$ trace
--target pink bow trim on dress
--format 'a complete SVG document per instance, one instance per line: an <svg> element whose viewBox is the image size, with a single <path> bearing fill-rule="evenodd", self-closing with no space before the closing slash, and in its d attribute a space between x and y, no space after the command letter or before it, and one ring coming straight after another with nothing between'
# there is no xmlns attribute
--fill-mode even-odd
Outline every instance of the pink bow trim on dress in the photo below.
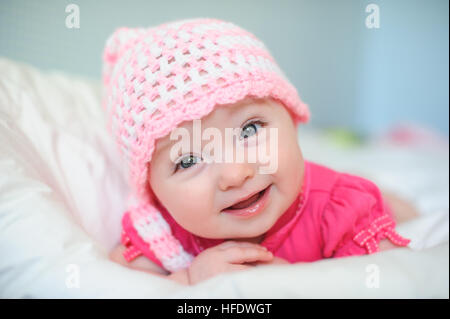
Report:
<svg viewBox="0 0 450 319"><path fill-rule="evenodd" d="M353 239L359 246L366 248L369 254L372 254L378 251L379 248L377 239L382 239L387 238L393 243L399 246L407 246L410 242L410 240L404 238L397 233L394 228L395 224L394 220L388 215L383 215L372 222L368 228L359 232Z"/></svg>
<svg viewBox="0 0 450 319"><path fill-rule="evenodd" d="M129 262L143 254L139 249L132 244L131 240L126 233L122 229L121 238L121 242L126 248L126 249L123 253L123 255L126 261Z"/></svg>

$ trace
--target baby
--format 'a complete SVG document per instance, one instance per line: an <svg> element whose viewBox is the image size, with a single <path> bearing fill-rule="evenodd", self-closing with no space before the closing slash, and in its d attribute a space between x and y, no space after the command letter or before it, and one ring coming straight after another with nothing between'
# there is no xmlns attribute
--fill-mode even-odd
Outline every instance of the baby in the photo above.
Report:
<svg viewBox="0 0 450 319"><path fill-rule="evenodd" d="M111 129L121 149L128 168L132 202L123 217L121 243L110 255L111 259L121 264L172 279L183 284L195 284L220 273L270 264L308 262L328 258L370 254L397 246L407 246L409 242L395 231L395 215L400 212L406 218L415 214L413 208L393 195L383 196L375 184L363 178L335 171L326 167L304 160L298 141L297 126L309 120L309 110L262 42L252 34L233 24L214 19L193 19L173 22L147 29L120 28L109 38L104 53L104 102Z"/></svg>

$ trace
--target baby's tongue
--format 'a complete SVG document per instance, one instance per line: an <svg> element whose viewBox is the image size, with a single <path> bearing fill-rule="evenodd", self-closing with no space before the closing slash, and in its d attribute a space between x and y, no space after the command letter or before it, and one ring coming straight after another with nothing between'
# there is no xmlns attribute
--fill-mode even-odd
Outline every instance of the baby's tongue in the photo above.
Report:
<svg viewBox="0 0 450 319"><path fill-rule="evenodd" d="M238 203L230 207L232 209L240 209L245 208L249 206L259 198L260 193L258 193L248 199Z"/></svg>

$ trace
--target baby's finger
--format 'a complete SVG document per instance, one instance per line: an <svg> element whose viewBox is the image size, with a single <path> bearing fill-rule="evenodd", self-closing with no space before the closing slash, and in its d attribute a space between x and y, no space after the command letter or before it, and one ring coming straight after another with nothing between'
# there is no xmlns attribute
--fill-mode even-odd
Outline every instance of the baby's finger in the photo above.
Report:
<svg viewBox="0 0 450 319"><path fill-rule="evenodd" d="M226 261L230 263L239 264L248 262L263 261L269 261L273 259L273 255L270 251L266 251L258 248L248 247L232 247L227 250L225 256Z"/></svg>
<svg viewBox="0 0 450 319"><path fill-rule="evenodd" d="M228 268L227 269L228 271L232 271L247 270L251 268L255 268L253 266L240 264L229 264Z"/></svg>
<svg viewBox="0 0 450 319"><path fill-rule="evenodd" d="M254 243L246 242L241 242L235 241L229 240L231 241L227 241L217 246L218 249L221 250L225 250L232 247L241 247L258 248L263 250L267 250L266 247Z"/></svg>

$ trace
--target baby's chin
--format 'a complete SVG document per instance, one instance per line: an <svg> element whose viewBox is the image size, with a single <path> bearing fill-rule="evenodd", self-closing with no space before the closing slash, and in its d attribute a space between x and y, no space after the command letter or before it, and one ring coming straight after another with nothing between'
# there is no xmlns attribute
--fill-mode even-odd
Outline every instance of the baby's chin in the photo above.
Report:
<svg viewBox="0 0 450 319"><path fill-rule="evenodd" d="M228 221L225 225L221 225L220 229L208 227L208 231L200 230L199 229L189 231L195 235L203 238L212 239L219 239L248 241L257 237L262 236L272 227L273 223L271 222L267 223L266 220L263 225L260 219L259 224L255 222L254 225L249 225L247 219L246 221L240 220L236 220L232 221ZM232 218L231 216L228 217Z"/></svg>

